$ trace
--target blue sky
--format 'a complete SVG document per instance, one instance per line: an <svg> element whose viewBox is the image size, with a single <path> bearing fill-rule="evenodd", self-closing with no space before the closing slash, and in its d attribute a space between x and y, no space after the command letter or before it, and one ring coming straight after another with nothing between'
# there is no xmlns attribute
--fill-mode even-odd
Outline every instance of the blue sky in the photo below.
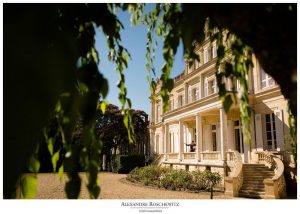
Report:
<svg viewBox="0 0 300 214"><path fill-rule="evenodd" d="M118 11L118 17L124 26L124 30L121 31L122 45L128 49L132 58L129 62L128 67L125 71L126 80L125 84L128 91L128 96L132 102L132 108L142 110L149 114L150 112L150 104L149 100L150 92L147 80L146 79L147 71L145 67L146 63L146 39L147 27L142 25L132 26L130 22L130 15L126 12ZM119 77L115 70L115 65L107 60L107 54L106 40L101 30L97 30L96 37L96 47L100 56L99 68L101 72L109 81L109 90L108 95L106 98L109 102L120 107L120 103L118 97L119 90L116 85L119 80ZM180 44L176 55L171 77L174 77L179 74L184 70L184 64L182 43ZM164 63L162 55L162 48L163 44L162 39L158 39L158 46L155 55L156 56L155 65L157 76L161 75L161 68ZM147 5L146 9L150 9L151 5Z"/></svg>

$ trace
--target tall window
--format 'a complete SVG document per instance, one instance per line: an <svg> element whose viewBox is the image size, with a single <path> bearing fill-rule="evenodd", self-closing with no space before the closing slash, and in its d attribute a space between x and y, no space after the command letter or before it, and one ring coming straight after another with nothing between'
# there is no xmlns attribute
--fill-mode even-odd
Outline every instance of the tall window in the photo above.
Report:
<svg viewBox="0 0 300 214"><path fill-rule="evenodd" d="M157 104L156 111L156 121L157 123L161 121L161 109L159 104Z"/></svg>
<svg viewBox="0 0 300 214"><path fill-rule="evenodd" d="M216 81L216 79L214 78L208 78L206 77L204 81L204 95L205 97L215 93L217 92Z"/></svg>
<svg viewBox="0 0 300 214"><path fill-rule="evenodd" d="M266 129L266 134L267 148L271 150L275 150L277 147L276 132L275 121L275 117L274 113L270 113L272 114L267 114L265 115Z"/></svg>
<svg viewBox="0 0 300 214"><path fill-rule="evenodd" d="M216 129L216 125L212 125L212 139L213 147L213 151L217 151L217 140Z"/></svg>
<svg viewBox="0 0 300 214"><path fill-rule="evenodd" d="M261 80L261 88L269 87L270 86L274 85L274 81L272 77L270 75L266 74L262 67L260 68Z"/></svg>
<svg viewBox="0 0 300 214"><path fill-rule="evenodd" d="M208 48L206 48L208 47L204 48L204 63L207 63L208 61Z"/></svg>
<svg viewBox="0 0 300 214"><path fill-rule="evenodd" d="M235 139L235 143L236 149L238 152L243 153L244 151L243 136L241 130L240 121L238 120L236 121L234 121L234 127Z"/></svg>
<svg viewBox="0 0 300 214"><path fill-rule="evenodd" d="M184 104L184 96L183 95L179 95L178 98L178 108L183 106Z"/></svg>
<svg viewBox="0 0 300 214"><path fill-rule="evenodd" d="M174 100L172 99L170 99L170 103L169 106L170 104L169 109L170 111L174 109Z"/></svg>
<svg viewBox="0 0 300 214"><path fill-rule="evenodd" d="M216 43L213 43L212 50L212 58L215 58L217 55L217 50Z"/></svg>
<svg viewBox="0 0 300 214"><path fill-rule="evenodd" d="M199 99L199 88L197 87L193 89L192 92L192 100L193 102Z"/></svg>

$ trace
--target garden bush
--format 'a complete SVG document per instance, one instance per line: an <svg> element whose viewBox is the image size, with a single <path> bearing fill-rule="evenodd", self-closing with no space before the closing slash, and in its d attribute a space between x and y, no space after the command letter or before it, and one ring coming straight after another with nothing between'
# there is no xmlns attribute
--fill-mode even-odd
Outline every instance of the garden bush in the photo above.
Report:
<svg viewBox="0 0 300 214"><path fill-rule="evenodd" d="M208 191L212 191L212 188L216 185L221 181L221 177L219 173L207 171L201 172L191 172L183 170L172 170L168 168L159 167L154 165L144 167L140 168L136 168L130 172L127 176L127 180L134 182L139 182L145 185L149 185L156 186L167 189L176 190L181 190L181 189L193 191L201 191L205 190Z"/></svg>
<svg viewBox="0 0 300 214"><path fill-rule="evenodd" d="M143 155L117 155L116 158L116 172L119 173L128 173L134 169L134 168L139 167L143 167L145 164L145 156Z"/></svg>

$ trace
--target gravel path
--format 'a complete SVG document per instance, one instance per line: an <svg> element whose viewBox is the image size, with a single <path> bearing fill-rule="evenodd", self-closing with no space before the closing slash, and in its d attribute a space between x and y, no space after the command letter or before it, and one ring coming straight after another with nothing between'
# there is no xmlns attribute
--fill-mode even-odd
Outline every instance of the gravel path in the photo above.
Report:
<svg viewBox="0 0 300 214"><path fill-rule="evenodd" d="M211 195L207 192L201 193L194 193L179 191L172 191L160 189L156 189L151 187L146 187L134 184L131 183L125 180L126 175L110 173L99 173L100 183L101 189L100 198L103 199L209 199ZM38 199L62 199L66 198L64 191L64 185L67 178L60 180L56 174L50 173L39 173L38 176L38 181L39 181L37 194L36 197ZM86 179L84 173L80 175L83 179L81 190L80 198L84 199L88 199L89 195L86 186ZM224 199L225 197L223 193L216 192L214 194L214 198L219 199Z"/></svg>

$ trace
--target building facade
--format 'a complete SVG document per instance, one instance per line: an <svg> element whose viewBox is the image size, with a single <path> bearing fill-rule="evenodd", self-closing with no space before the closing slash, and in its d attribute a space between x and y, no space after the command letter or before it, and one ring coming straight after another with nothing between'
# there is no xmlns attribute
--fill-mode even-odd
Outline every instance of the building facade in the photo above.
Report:
<svg viewBox="0 0 300 214"><path fill-rule="evenodd" d="M224 169L224 164L229 164L231 152L236 151L240 154L244 164L258 163L258 152L263 151L267 151L274 154L279 154L286 149L287 141L289 135L287 102L281 93L280 88L270 76L266 74L256 58L253 55L253 69L248 73L249 95L250 104L253 111L250 125L251 137L251 144L244 143L241 126L239 104L235 104L226 115L222 107L222 102L218 96L218 90L215 73L216 69L216 60L217 56L216 45L208 40L201 45L199 45L195 51L200 57L200 62L196 61L191 67L186 66L186 69L178 76L174 78L174 87L170 94L170 101L169 112L163 113L162 109L162 100L160 96L160 85L159 83L154 96L150 98L151 107L150 134L150 142L153 154L157 156L157 163L175 168L194 170L199 170L210 169L213 171L218 171L225 176L229 175ZM228 80L226 83L226 88L233 88L239 92L239 82L232 83Z"/></svg>

